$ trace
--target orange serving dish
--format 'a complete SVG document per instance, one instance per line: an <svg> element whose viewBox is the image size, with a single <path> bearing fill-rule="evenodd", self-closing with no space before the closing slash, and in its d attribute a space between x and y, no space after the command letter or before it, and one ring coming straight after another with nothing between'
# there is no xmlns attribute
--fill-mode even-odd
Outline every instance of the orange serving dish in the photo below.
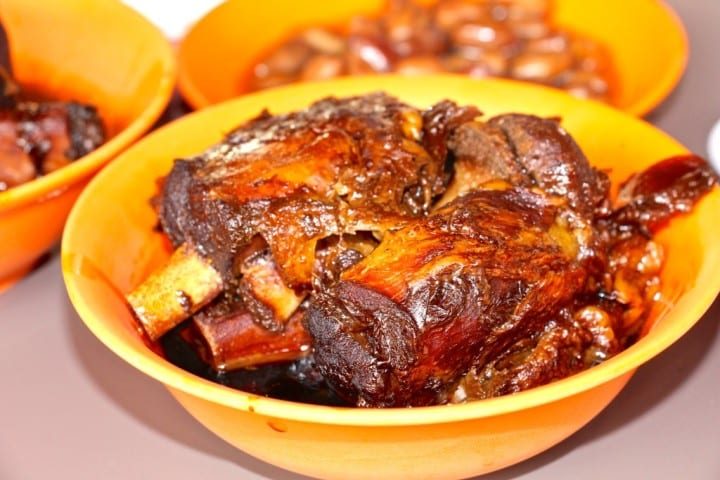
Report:
<svg viewBox="0 0 720 480"><path fill-rule="evenodd" d="M337 2L327 2L320 0L270 0L258 3L241 0L231 0L210 12L193 27L181 43L179 50L179 90L192 106L200 108L243 94L241 79L262 54L283 41L289 33L313 25L334 26L341 25L357 14L372 14L381 10L386 0L357 0ZM614 106L634 115L644 115L660 103L672 90L682 76L688 56L687 37L681 22L672 10L660 0L553 0L553 21L564 28L597 40L606 45L615 64L616 78Z"/></svg>
<svg viewBox="0 0 720 480"><path fill-rule="evenodd" d="M508 396L456 405L401 409L368 409L327 407L263 398L207 381L178 368L150 349L139 335L124 296L168 257L167 244L154 228L158 219L148 200L156 191L156 179L168 173L174 158L195 155L222 138L224 133L268 107L274 114L300 109L329 93L340 97L383 89L416 106L426 106L445 98L480 107L488 116L515 111L562 117L563 122L595 166L609 170L614 183L666 157L687 151L681 144L648 124L596 102L581 101L551 89L501 80L478 81L456 76L431 76L421 80L390 76L345 78L322 83L304 84L264 91L196 112L156 131L129 149L92 181L76 204L70 216L62 244L62 270L71 301L85 324L109 349L146 374L162 382L189 413L217 435L253 456L287 469L320 478L379 479L463 478L488 472L522 461L560 442L587 423L615 397L637 368L673 343L697 322L720 290L720 242L720 225L715 218L720 206L720 189L709 193L690 214L676 219L656 237L668 253L663 275L662 296L641 340L620 354L599 366L548 385Z"/></svg>
<svg viewBox="0 0 720 480"><path fill-rule="evenodd" d="M110 0L60 0L49 2L41 0L1 0L0 5L0 19L7 33L14 77L25 88L49 98L67 100L73 99L97 106L111 137L103 146L68 166L30 182L0 193L0 291L20 279L59 238L70 208L86 183L95 172L149 129L162 113L172 94L176 69L172 50L161 33L136 12L118 2Z"/></svg>

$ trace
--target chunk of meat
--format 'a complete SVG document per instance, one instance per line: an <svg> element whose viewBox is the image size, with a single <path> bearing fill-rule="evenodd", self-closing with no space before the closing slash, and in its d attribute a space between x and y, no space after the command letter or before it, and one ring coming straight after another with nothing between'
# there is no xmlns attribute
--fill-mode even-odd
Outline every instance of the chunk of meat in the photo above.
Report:
<svg viewBox="0 0 720 480"><path fill-rule="evenodd" d="M635 226L650 232L656 232L675 215L689 212L699 199L717 184L717 176L705 160L695 155L684 155L669 158L655 164L644 171L631 177L621 186L612 220L616 225Z"/></svg>
<svg viewBox="0 0 720 480"><path fill-rule="evenodd" d="M104 132L102 124L95 109L78 103L14 101L0 109L0 191L13 187L30 180L39 175L46 174L58 169L85 155L100 146L104 140Z"/></svg>
<svg viewBox="0 0 720 480"><path fill-rule="evenodd" d="M284 280L291 288L309 288L317 241L329 236L360 231L382 232L396 225L399 219L421 215L429 211L432 201L444 188L441 176L443 161L430 156L415 137L422 121L418 111L386 95L375 94L357 98L323 100L300 112L275 116L264 114L230 134L224 143L195 159L178 161L165 181L160 217L163 228L176 246L186 242L206 256L226 280L233 277L233 258L258 234L267 242Z"/></svg>
<svg viewBox="0 0 720 480"><path fill-rule="evenodd" d="M533 184L548 194L565 199L570 207L589 219L593 217L597 210L602 211L607 210L607 198L609 183L607 176L599 172L590 165L582 151L571 136L561 127L559 120L543 119L533 115L515 114L506 114L489 119L488 124L501 130L507 137L523 170L532 179Z"/></svg>
<svg viewBox="0 0 720 480"><path fill-rule="evenodd" d="M347 399L363 406L427 405L445 402L452 386L473 366L493 358L519 339L532 334L584 287L586 274L578 255L581 247L563 219L563 213L544 196L519 189L479 191L462 196L426 219L417 220L401 230L388 234L373 253L343 273L338 285L313 297L307 312L307 325L314 341L316 361L325 377Z"/></svg>
<svg viewBox="0 0 720 480"><path fill-rule="evenodd" d="M229 294L224 294L215 302L193 317L193 324L202 342L201 350L207 362L219 371L227 371L244 367L297 359L309 354L311 341L302 323L303 313L302 309L295 312L283 325L281 330L270 330L258 324L253 315L244 305L240 299Z"/></svg>
<svg viewBox="0 0 720 480"><path fill-rule="evenodd" d="M322 100L299 112L274 116L266 112L229 134L224 142L193 159L176 161L169 175L164 179L158 204L161 225L175 246L193 251L199 257L207 259L207 266L220 276L225 286L232 285L242 276L258 268L240 265L252 243L259 240L265 244L273 262L272 274L274 286L265 289L265 301L257 298L258 284L248 278L242 281L245 303L261 325L272 329L289 316L312 286L319 247L324 239L367 233L380 237L389 229L401 228L405 221L428 213L434 199L445 190L442 173L444 160L431 157L419 141L424 121L419 111L383 94L372 94L361 97ZM185 317L176 316L170 322L156 317L164 332L194 312L189 312ZM148 309L136 294L135 309ZM168 283L174 280L158 272ZM209 296L200 303L212 301Z"/></svg>
<svg viewBox="0 0 720 480"><path fill-rule="evenodd" d="M474 367L462 378L449 401L453 403L459 403L471 399L484 399L517 392L563 378L586 368L585 353L592 341L592 335L576 323L563 318L560 314L558 318L550 321L537 331L521 338L501 353L484 364Z"/></svg>
<svg viewBox="0 0 720 480"><path fill-rule="evenodd" d="M462 124L454 130L447 140L447 147L454 157L454 175L445 193L436 206L445 205L457 197L481 188L492 188L488 183L495 182L497 188L505 188L511 185L518 186L531 186L532 182L518 161L512 145L501 130L485 122L477 121L470 121Z"/></svg>
<svg viewBox="0 0 720 480"><path fill-rule="evenodd" d="M456 402L517 392L570 375L613 356L635 340L658 294L663 252L650 236L676 213L688 211L717 181L705 163L693 157L670 159L634 177L624 185L614 206L610 201L608 176L592 167L572 138L552 119L510 113L481 122L478 110L444 101L423 113L387 96L377 94L340 100L325 99L300 112L271 117L267 112L236 130L221 144L193 159L177 161L164 182L158 202L161 225L183 256L198 268L185 276L175 263L151 276L128 297L139 316L158 320L146 328L155 338L189 316L207 362L219 371L298 360L311 353L314 365L343 401L362 406L411 406ZM159 305L170 305L169 312L151 310Z"/></svg>

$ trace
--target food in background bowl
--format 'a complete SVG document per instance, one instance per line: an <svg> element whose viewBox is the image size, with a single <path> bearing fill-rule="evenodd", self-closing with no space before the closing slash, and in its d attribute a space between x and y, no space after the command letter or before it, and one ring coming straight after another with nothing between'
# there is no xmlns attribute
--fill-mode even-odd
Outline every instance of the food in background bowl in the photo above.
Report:
<svg viewBox="0 0 720 480"><path fill-rule="evenodd" d="M322 0L277 0L255 3L239 0L229 0L208 13L193 26L179 45L178 54L179 65L178 86L181 93L193 107L200 108L247 93L251 88L252 69L275 48L287 41L290 34L296 34L315 27L329 29L333 35L340 33L336 28L349 25L354 17L377 18L386 8L387 0L347 0L340 2L329 2ZM610 103L621 110L638 115L647 113L672 91L684 71L688 54L687 37L679 18L666 3L655 0L552 0L547 23L575 38L587 38L605 50L612 64ZM543 47L562 48L564 40L554 39ZM485 48L469 48L465 53L483 55ZM472 28L475 33L492 34L492 29ZM327 35L322 34L312 42L322 44ZM431 5L433 0L416 0L419 5ZM419 62L419 66L432 64L434 60ZM567 61L560 55L560 66ZM464 1L449 4L463 6ZM471 13L479 8L470 6Z"/></svg>
<svg viewBox="0 0 720 480"><path fill-rule="evenodd" d="M0 22L6 31L13 78L23 90L38 98L61 102L81 102L96 109L103 125L104 139L100 146L95 134L87 135L72 156L84 155L66 164L65 158L53 156L64 167L55 169L48 164L44 169L50 172L0 192L0 292L22 278L59 239L72 204L90 179L97 171L149 129L162 113L172 94L175 78L174 54L163 34L137 13L120 2L85 0L4 0L0 9ZM3 136L12 149L16 149L15 131ZM72 114L73 119L87 123L89 111L83 108L81 117ZM33 170L27 167L19 177L26 179L33 175ZM49 146L43 139L38 146L41 150ZM34 169L43 170L42 161ZM32 132L22 131L21 137Z"/></svg>
<svg viewBox="0 0 720 480"><path fill-rule="evenodd" d="M167 265L156 270L127 297L145 331L154 341L190 317L193 323L181 333L217 371L253 367L241 388L268 396L263 380L268 372L258 365L287 360L288 380L300 373L310 381L306 389L314 396L326 380L329 390L348 405L388 407L455 403L514 393L557 380L607 360L635 341L659 293L663 252L651 237L677 213L688 211L716 182L707 162L693 155L667 159L628 179L611 201L608 175L591 167L581 150L557 120L510 112L481 121L479 108L442 101L423 111L380 92L357 97L324 99L301 111L275 116L266 111L229 134L225 141L197 156L175 162L155 200L160 224L176 249Z"/></svg>
<svg viewBox="0 0 720 480"><path fill-rule="evenodd" d="M343 75L391 72L412 75L446 72L464 74L477 78L496 76L536 82L563 89L579 97L612 101L613 71L611 58L601 43L558 27L550 20L552 2L548 0L442 0L422 6L411 0L390 0L384 11L377 17L356 16L346 25L327 28L320 26L308 28L293 35L264 55L241 82L253 90L299 81L323 80Z"/></svg>
<svg viewBox="0 0 720 480"><path fill-rule="evenodd" d="M113 352L146 375L163 383L183 408L216 435L249 454L280 467L317 478L367 479L368 472L381 479L467 478L511 465L544 451L580 429L608 405L624 387L637 368L654 369L658 365L647 362L675 342L699 320L720 291L720 242L720 224L715 221L720 205L720 189L714 188L688 214L677 216L653 238L665 251L660 288L662 301L656 302L636 343L601 364L552 383L510 395L452 405L409 408L342 408L279 400L230 388L179 368L150 348L139 331L124 297L168 259L172 252L165 235L157 231L157 213L146 200L157 193L157 179L168 174L175 158L188 158L223 140L225 134L269 105L275 114L300 110L331 93L341 98L381 89L409 104L427 108L447 97L459 104L481 105L487 118L511 111L522 111L545 118L562 115L562 124L579 144L592 166L608 173L614 186L661 159L688 153L682 145L653 126L595 102L583 102L549 89L499 80L470 80L462 77L431 76L419 81L405 77L387 76L379 83L377 77L351 77L327 82L300 84L262 91L191 114L156 131L130 148L92 181L73 209L62 242L62 270L70 298L84 324Z"/></svg>
<svg viewBox="0 0 720 480"><path fill-rule="evenodd" d="M27 99L17 84L12 80L7 72L0 70L0 192L29 181L67 165L99 147L105 140L104 127L96 109L92 106L76 102L33 100Z"/></svg>

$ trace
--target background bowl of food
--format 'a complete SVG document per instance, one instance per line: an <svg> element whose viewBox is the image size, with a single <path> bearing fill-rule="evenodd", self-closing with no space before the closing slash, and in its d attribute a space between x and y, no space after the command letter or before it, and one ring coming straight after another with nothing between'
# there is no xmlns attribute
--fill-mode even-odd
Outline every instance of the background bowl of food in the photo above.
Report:
<svg viewBox="0 0 720 480"><path fill-rule="evenodd" d="M118 2L98 2L75 0L51 2L9 0L3 3L0 19L7 35L13 81L19 85L20 93L4 90L3 125L3 156L0 163L0 291L23 276L32 266L59 238L66 218L74 201L91 176L116 155L150 128L168 103L174 86L175 62L171 49L161 33L134 11Z"/></svg>
<svg viewBox="0 0 720 480"><path fill-rule="evenodd" d="M188 262L173 263L173 259L192 257L184 246L172 252L166 235L158 231L158 179L167 175L177 158L194 158L239 125L253 118L257 136L239 132L235 146L217 147L206 158L221 160L230 152L258 159L263 143L284 130L271 127L274 117L259 114L266 109L275 114L301 110L332 93L337 99L381 90L423 110L445 99L482 109L485 118L510 112L522 112L549 118L561 117L563 126L579 145L599 176L599 171L608 172L616 198L619 184L662 159L688 153L682 145L652 126L597 102L585 102L548 88L501 80L474 80L457 76L430 76L421 80L395 76L369 76L295 85L264 91L199 111L156 131L132 147L92 181L73 208L62 242L62 270L71 301L88 328L112 351L150 377L162 382L188 412L214 433L249 454L289 470L321 478L366 478L369 471L377 478L463 478L488 472L522 461L562 441L597 415L621 390L637 368L669 346L697 322L720 290L720 280L715 273L720 257L714 213L720 205L720 195L705 165L699 178L680 164L670 169L669 182L637 179L627 187L639 191L667 188L677 180L692 180L686 185L705 185L705 194L690 211L654 226L653 248L643 232L632 238L641 242L643 254L633 261L615 262L620 270L629 264L639 272L655 272L658 278L648 283L646 303L641 308L624 296L634 281L627 276L600 302L626 302L622 318L637 322L639 311L644 311L627 347L586 370L523 391L477 400L448 395L441 405L428 406L427 388L434 391L437 382L424 382L417 395L375 396L375 381L362 373L403 359L364 364L362 355L334 356L349 369L359 375L344 385L342 375L333 377L339 392L360 406L383 405L390 408L355 408L314 397L312 403L288 400L283 393L231 388L234 371L211 376L207 369L229 367L225 352L242 352L234 359L288 353L288 348L273 349L278 344L254 334L232 338L223 354L224 331L258 332L258 321L246 322L248 315L223 316L220 323L205 322L196 314L194 327L219 334L201 348L216 363L180 368L177 359L189 343L152 342L142 331L154 338L187 332L174 324L201 308L199 296L230 288L206 265L208 250ZM340 301L362 300L342 312L308 306L310 321L305 324L315 339L322 338L335 317L322 312L339 312L338 323L361 312L391 303L372 292L358 297L352 287ZM424 125L412 111L400 109L403 126L369 123L368 132L401 136L400 144L422 158L411 139L443 131L431 128L417 134ZM263 184L309 177L312 186L320 185L327 170L286 169L281 162L269 177L260 175L249 191L234 189L234 195L257 198ZM307 161L315 161L324 142L344 141L332 122L324 126L336 133L318 133L317 142L297 142L285 159L299 155ZM395 259L421 252L423 243L383 256L391 267L381 275L361 277L394 288L397 269L409 266ZM461 251L455 258L426 254L425 259L440 258L444 264L405 270L409 277L464 263ZM276 298L289 299L271 275L257 276L257 283ZM382 338L383 327L377 327L378 339L364 331L365 345L402 344L403 335ZM475 291L449 288L441 291L447 307ZM253 272L267 272L261 256L249 255L235 264L242 270L246 260L255 261ZM391 330L409 314L391 307L386 327ZM608 332L597 309L583 312L584 320L598 321L596 332ZM486 183L486 195L503 195L507 182ZM452 201L435 213L463 221ZM534 229L508 238L508 242L534 242ZM196 226L205 233L230 224L210 220ZM548 243L570 239L560 231L549 227ZM449 326L446 334L435 338L433 345L459 338ZM428 238L421 229L402 237L410 243ZM326 347L311 342L294 353L301 354ZM510 225L519 217L499 217L493 225ZM523 263L516 258L507 257L505 272ZM189 163L181 163L175 179L165 179L165 185L174 184ZM614 205L640 205L620 194ZM433 310L455 319L462 309ZM220 169L224 175L243 175L243 168ZM400 196L415 207L423 195ZM292 191L277 187L264 193L281 196ZM181 208L176 225L191 226ZM463 156L456 151L456 177L473 178L458 174ZM404 236L401 231L386 234L383 243ZM334 118L322 103L319 120ZM639 219L628 208L616 218ZM353 191L341 188L336 193L350 200ZM356 275L376 271L368 267L352 270ZM202 205L205 190L199 189L196 205ZM591 353L596 360L603 360L602 348ZM568 142L563 132L551 142ZM558 133L556 120L543 120ZM427 357L432 345L415 353ZM361 102L347 112L364 111ZM457 200L479 198L468 192ZM429 115L442 123L450 117ZM173 204L162 203L164 216ZM290 262L300 261L300 255L290 255ZM391 407L396 404L415 405L411 408ZM175 227L162 223L168 234ZM362 237L353 242L378 241ZM385 110L372 107L371 115ZM546 251L557 255L563 248ZM280 213L262 216L271 220ZM571 286L563 280L560 290Z"/></svg>
<svg viewBox="0 0 720 480"><path fill-rule="evenodd" d="M239 0L222 4L199 21L184 38L179 47L179 89L192 106L199 108L251 91L297 81L319 80L344 75L378 73L401 73L413 75L442 72L464 74L476 78L499 76L547 84L580 96L603 100L637 116L648 112L670 93L685 69L688 47L684 29L672 10L660 1L644 0L629 2L596 0L580 2L569 0L484 0L398 1L364 0L331 4L309 0L301 3L274 0L255 7Z"/></svg>

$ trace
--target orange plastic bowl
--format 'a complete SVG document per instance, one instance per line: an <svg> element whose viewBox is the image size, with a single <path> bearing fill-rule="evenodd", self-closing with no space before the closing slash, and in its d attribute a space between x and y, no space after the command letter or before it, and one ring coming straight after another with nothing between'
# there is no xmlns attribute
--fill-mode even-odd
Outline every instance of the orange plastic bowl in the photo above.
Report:
<svg viewBox="0 0 720 480"><path fill-rule="evenodd" d="M210 12L192 28L179 47L179 90L194 108L201 108L242 94L241 79L261 55L287 37L288 33L313 25L341 25L356 14L372 14L381 10L387 0L358 0L335 2L316 0L270 0L258 3L241 0L231 0ZM614 104L617 108L638 116L648 113L670 93L681 77L686 65L688 54L687 38L682 24L672 10L659 0L554 0L553 16L557 24L600 41L607 46L616 65L617 87ZM425 3L432 0L418 0Z"/></svg>
<svg viewBox="0 0 720 480"><path fill-rule="evenodd" d="M14 76L23 87L51 98L83 101L97 106L111 138L97 150L64 168L0 194L0 292L19 279L33 266L34 262L58 240L71 206L91 176L106 163L150 128L168 103L173 90L176 67L172 50L161 33L134 11L117 1L77 0L2 0L0 7L0 20L7 32Z"/></svg>
<svg viewBox="0 0 720 480"><path fill-rule="evenodd" d="M584 102L547 88L498 80L477 81L455 76L435 76L420 80L400 77L357 77L269 90L198 111L155 132L126 151L90 183L71 212L62 243L62 270L71 301L88 328L111 350L144 373L164 383L185 409L210 430L245 452L286 469L321 478L363 479L368 478L462 478L499 469L537 454L571 435L594 417L617 395L638 367L677 340L702 316L720 289L720 227L715 216L720 207L720 189L706 196L691 214L673 221L658 237L668 254L663 276L663 297L643 338L627 350L599 366L557 382L514 395L459 405L401 409L363 409L323 407L259 397L212 383L180 369L152 351L139 336L122 294L135 286L168 255L164 241L154 229L156 216L147 200L156 192L156 179L168 172L175 158L195 155L222 138L224 133L268 107L274 112L284 112L302 108L325 95L347 96L382 89L417 106L426 106L445 98L478 106L488 115L514 111L561 117L595 166L610 169L614 183L663 158L687 151L682 145L650 125L598 103Z"/></svg>

